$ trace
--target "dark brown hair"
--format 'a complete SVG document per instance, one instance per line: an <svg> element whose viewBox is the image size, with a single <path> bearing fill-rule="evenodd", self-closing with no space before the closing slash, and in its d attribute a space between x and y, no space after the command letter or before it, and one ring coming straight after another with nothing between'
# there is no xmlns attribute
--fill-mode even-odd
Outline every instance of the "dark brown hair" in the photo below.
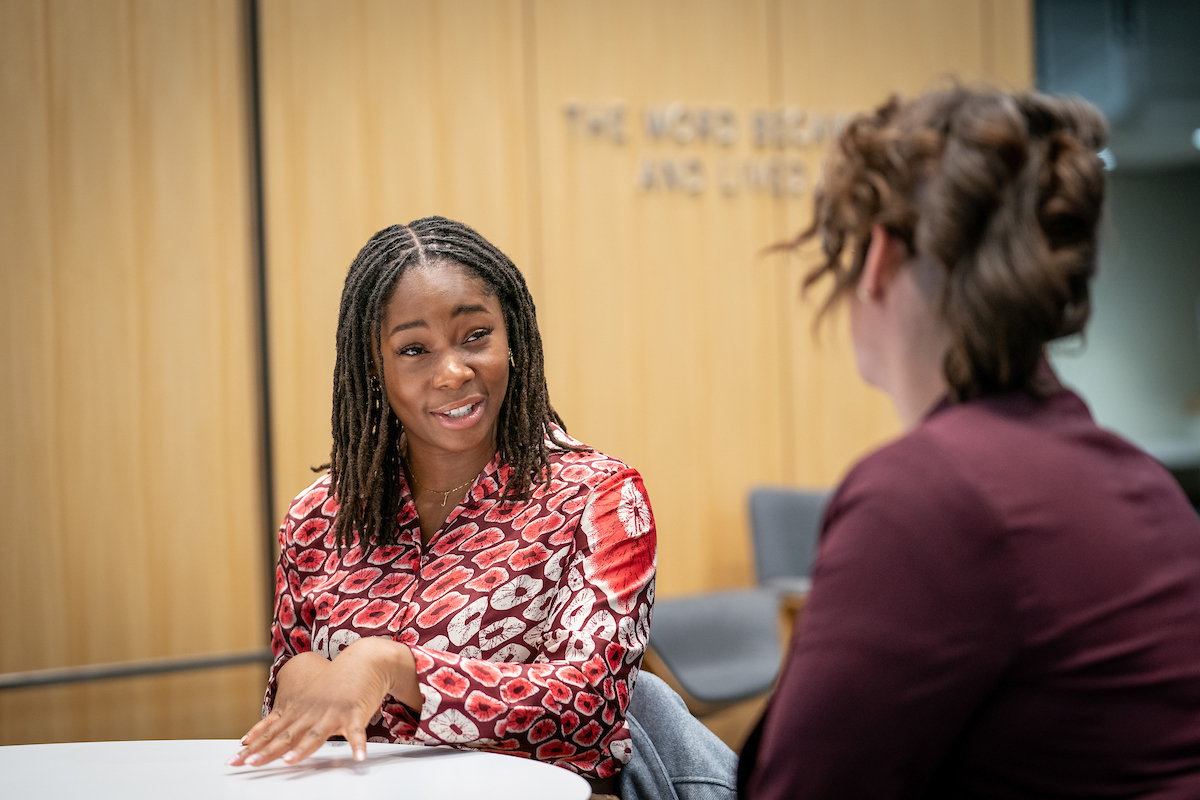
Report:
<svg viewBox="0 0 1200 800"><path fill-rule="evenodd" d="M333 492L340 505L334 525L334 536L340 548L353 545L358 535L369 544L393 544L396 540L402 470L399 448L403 425L391 410L373 366L383 363L380 336L384 309L403 274L410 268L441 262L459 264L479 278L500 303L513 362L498 422L497 447L502 461L513 469L502 491L506 501L527 498L534 482L549 481L548 440L567 450L585 449L561 439L553 426L566 427L549 400L534 303L520 272L509 258L469 226L441 217L428 217L403 225L393 225L374 234L359 252L347 273L340 305L333 387L331 475Z"/></svg>
<svg viewBox="0 0 1200 800"><path fill-rule="evenodd" d="M1096 231L1104 194L1103 168L1097 153L1106 139L1106 125L1098 109L1085 101L1030 92L1014 94L957 87L906 100L893 97L874 111L853 117L834 142L814 199L813 223L786 247L819 237L824 259L804 279L805 290L827 275L834 284L821 310L822 316L859 283L873 224L877 223L908 245L910 253L930 258L945 272L939 308L953 340L942 367L955 401L1020 388L1037 394L1036 373L1046 342L1082 331L1090 312L1089 282L1095 271Z"/></svg>

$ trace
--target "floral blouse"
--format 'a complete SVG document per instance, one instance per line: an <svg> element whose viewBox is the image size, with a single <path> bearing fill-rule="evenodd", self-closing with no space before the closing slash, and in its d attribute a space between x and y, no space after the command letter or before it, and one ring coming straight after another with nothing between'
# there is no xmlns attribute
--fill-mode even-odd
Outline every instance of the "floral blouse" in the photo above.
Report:
<svg viewBox="0 0 1200 800"><path fill-rule="evenodd" d="M294 499L281 529L272 643L274 657L263 713L271 711L279 669L295 654L312 649L331 659L360 636L388 636L411 647L424 700L419 717L389 695L367 729L368 740L477 748L537 758L591 777L611 777L630 759L631 745L624 714L648 637L654 589L656 533L651 509L639 474L623 463L595 451L573 452L553 448L550 484L536 486L529 501L501 502L501 488L510 468L493 458L463 500L424 549L410 487L402 485L398 544L338 551L331 534L337 507L327 474Z"/></svg>

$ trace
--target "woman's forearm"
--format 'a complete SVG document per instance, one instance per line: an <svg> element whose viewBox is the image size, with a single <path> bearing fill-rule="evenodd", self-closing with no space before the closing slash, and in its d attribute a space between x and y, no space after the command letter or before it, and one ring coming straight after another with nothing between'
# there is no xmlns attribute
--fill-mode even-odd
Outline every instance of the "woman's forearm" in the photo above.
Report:
<svg viewBox="0 0 1200 800"><path fill-rule="evenodd" d="M416 674L414 657L408 646L383 637L368 637L354 642L337 657L345 660L338 664L339 668L363 667L377 671L388 688L388 693L398 701L415 710L420 710L423 700ZM281 668L278 677L277 702L286 702L290 696L313 681L334 664L317 653L309 651L296 655Z"/></svg>
<svg viewBox="0 0 1200 800"><path fill-rule="evenodd" d="M280 668L277 678L277 688L275 698L275 705L283 703L298 690L317 678L322 672L330 666L330 662L318 653L309 651L300 653L290 659Z"/></svg>
<svg viewBox="0 0 1200 800"><path fill-rule="evenodd" d="M349 655L356 661L365 661L371 668L379 671L388 686L388 693L398 701L412 709L419 710L424 702L417 679L414 656L408 646L388 638L380 637L367 637L354 642L340 654L339 659Z"/></svg>
<svg viewBox="0 0 1200 800"><path fill-rule="evenodd" d="M390 694L400 702L419 713L423 703L423 696L421 692L415 666L415 658L407 645L395 641L385 640L390 645L396 649L393 657L395 664L392 670L393 679Z"/></svg>

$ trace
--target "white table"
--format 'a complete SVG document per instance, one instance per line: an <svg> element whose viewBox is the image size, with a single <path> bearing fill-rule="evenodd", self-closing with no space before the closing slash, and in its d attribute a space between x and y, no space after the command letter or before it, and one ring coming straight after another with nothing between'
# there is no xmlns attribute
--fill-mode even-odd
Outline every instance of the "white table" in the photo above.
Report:
<svg viewBox="0 0 1200 800"><path fill-rule="evenodd" d="M213 798L313 800L387 800L398 797L406 800L476 798L483 800L588 800L591 788L583 778L564 769L520 757L443 748L368 743L366 761L354 762L346 742L328 742L308 759L292 767L280 761L261 767L227 767L224 762L241 748L236 740L163 740L0 746L0 798L119 798L123 800Z"/></svg>

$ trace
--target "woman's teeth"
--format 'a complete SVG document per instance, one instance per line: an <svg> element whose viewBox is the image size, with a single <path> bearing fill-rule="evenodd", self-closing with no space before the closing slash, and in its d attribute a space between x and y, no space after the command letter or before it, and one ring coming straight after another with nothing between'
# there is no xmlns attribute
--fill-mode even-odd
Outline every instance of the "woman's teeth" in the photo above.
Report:
<svg viewBox="0 0 1200 800"><path fill-rule="evenodd" d="M460 418L469 414L474 408L476 404L471 404L457 408L445 413L445 416L452 418Z"/></svg>

